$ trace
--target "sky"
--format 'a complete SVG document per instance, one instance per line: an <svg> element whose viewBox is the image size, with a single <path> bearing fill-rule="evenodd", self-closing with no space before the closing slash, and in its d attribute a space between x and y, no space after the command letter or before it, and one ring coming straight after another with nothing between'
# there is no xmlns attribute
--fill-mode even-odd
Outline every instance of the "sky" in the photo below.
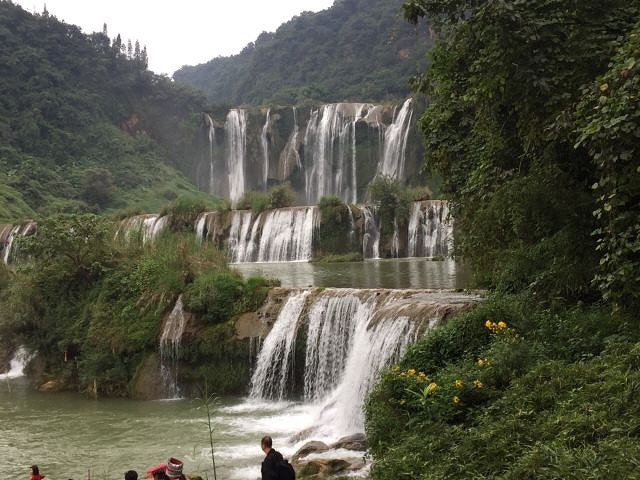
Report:
<svg viewBox="0 0 640 480"><path fill-rule="evenodd" d="M146 45L149 57L149 68L157 73L165 73L169 75L182 66L203 63L215 57L235 54L264 31L274 31L281 24L303 11L319 11L332 6L333 0L125 0L13 0L29 11L42 12L45 3L50 14L67 23L78 25L86 33L102 30L103 24L107 23L109 35L113 38L120 33L124 42L139 40L141 45Z"/></svg>

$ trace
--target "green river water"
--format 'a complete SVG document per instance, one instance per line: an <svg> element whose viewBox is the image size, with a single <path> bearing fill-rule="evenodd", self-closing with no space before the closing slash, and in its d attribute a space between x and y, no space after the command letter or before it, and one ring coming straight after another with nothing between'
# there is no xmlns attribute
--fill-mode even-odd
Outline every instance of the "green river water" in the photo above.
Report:
<svg viewBox="0 0 640 480"><path fill-rule="evenodd" d="M184 460L187 473L196 473L213 478L210 460L209 437L205 413L196 400L140 402L122 399L103 399L92 401L79 394L65 393L47 394L34 391L23 378L0 379L0 458L4 478L12 479L29 478L29 465L38 464L49 480L88 479L122 479L125 471L132 469L142 472L149 466L164 462L171 456ZM215 449L219 480L253 480L259 478L262 455L258 441L265 434L273 435L277 449L290 456L301 444L286 443L291 436L311 426L318 413L317 406L297 403L252 403L240 398L227 398L220 401L213 419ZM317 286L326 287L379 288L463 288L466 284L464 270L452 261L435 262L419 259L323 265L303 263L236 265L245 276L260 273L280 278L283 286L294 287Z"/></svg>

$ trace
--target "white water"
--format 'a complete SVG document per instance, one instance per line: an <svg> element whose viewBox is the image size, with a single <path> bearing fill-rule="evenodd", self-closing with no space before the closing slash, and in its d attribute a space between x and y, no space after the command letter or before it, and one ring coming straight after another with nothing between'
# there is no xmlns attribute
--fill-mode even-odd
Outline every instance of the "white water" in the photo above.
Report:
<svg viewBox="0 0 640 480"><path fill-rule="evenodd" d="M245 191L245 160L247 136L246 135L246 112L240 108L229 111L225 125L225 129L227 136L227 167L229 182L229 197L234 205L243 195Z"/></svg>
<svg viewBox="0 0 640 480"><path fill-rule="evenodd" d="M35 233L37 229L37 223L29 221L21 225L0 225L0 252L2 257L2 261L7 265L15 259L14 244L16 237L30 235Z"/></svg>
<svg viewBox="0 0 640 480"><path fill-rule="evenodd" d="M397 116L394 115L394 121L386 130L385 134L383 155L378 167L378 175L387 176L398 179L403 179L404 175L406 155L406 148L413 115L412 99L407 99Z"/></svg>
<svg viewBox="0 0 640 480"><path fill-rule="evenodd" d="M269 148L268 135L270 124L270 118L271 110L270 107L267 111L265 124L264 124L261 135L261 145L263 152L263 181L264 189L266 190L268 186L269 164Z"/></svg>
<svg viewBox="0 0 640 480"><path fill-rule="evenodd" d="M252 377L250 398L256 399L263 398L279 400L284 399L290 374L292 358L297 332L298 320L301 314L310 291L304 291L300 293L291 295L283 307L270 333L265 340L257 360L256 368Z"/></svg>
<svg viewBox="0 0 640 480"><path fill-rule="evenodd" d="M453 251L453 222L450 216L447 201L433 200L431 201L415 202L412 207L409 225L409 236L408 253L409 257L435 257L439 256L446 257L451 255Z"/></svg>
<svg viewBox="0 0 640 480"><path fill-rule="evenodd" d="M18 378L24 376L24 369L29 359L28 354L24 348L20 347L15 353L13 358L11 359L9 371L3 374L0 374L0 380L11 379Z"/></svg>
<svg viewBox="0 0 640 480"><path fill-rule="evenodd" d="M315 292L307 290L294 291L290 294L260 352L252 379L251 398L253 402L262 399L283 400L292 387L293 359L295 354L297 333L306 325L304 380L304 398L310 418L302 437L331 442L342 436L364 431L364 422L362 408L365 397L372 387L380 371L401 357L408 345L416 341L421 331L432 327L441 320L452 304L461 301L452 294L442 294L413 291L327 289Z"/></svg>
<svg viewBox="0 0 640 480"><path fill-rule="evenodd" d="M123 240L127 242L131 241L136 235L140 235L143 245L154 242L159 235L167 228L169 221L169 216L149 215L140 215L123 219L114 237L117 240Z"/></svg>
<svg viewBox="0 0 640 480"><path fill-rule="evenodd" d="M305 180L307 199L310 204L316 204L321 197L331 195L339 196L346 202L357 202L357 183L355 139L355 131L357 122L365 118L367 112L376 107L372 105L353 103L336 103L322 106L319 110L312 111L305 135L305 160L307 171L305 175Z"/></svg>
<svg viewBox="0 0 640 480"><path fill-rule="evenodd" d="M300 156L298 150L299 128L296 107L293 107L294 128L280 156L278 172L278 177L281 181L285 181L290 175L294 167L302 168Z"/></svg>
<svg viewBox="0 0 640 480"><path fill-rule="evenodd" d="M209 173L209 193L214 195L215 191L215 183L214 160L214 156L213 149L215 141L215 129L213 121L210 115L205 114L205 121L207 124L208 129L209 153L210 154L209 159L210 164Z"/></svg>
<svg viewBox="0 0 640 480"><path fill-rule="evenodd" d="M231 257L233 263L262 262L287 262L308 261L312 258L313 236L318 214L316 207L292 207L261 212L254 220L250 211L232 211L231 229L229 237L228 246Z"/></svg>
<svg viewBox="0 0 640 480"><path fill-rule="evenodd" d="M182 296L179 296L173 309L165 321L162 334L160 340L159 348L161 361L160 373L165 393L167 399L171 399L180 398L181 394L178 382L178 364L180 352L180 347L182 338L186 324L186 316L184 312Z"/></svg>
<svg viewBox="0 0 640 480"><path fill-rule="evenodd" d="M368 259L380 259L380 251L379 247L380 241L380 228L379 221L377 218L377 212L375 207L365 206L363 208L364 223L363 246L363 258Z"/></svg>

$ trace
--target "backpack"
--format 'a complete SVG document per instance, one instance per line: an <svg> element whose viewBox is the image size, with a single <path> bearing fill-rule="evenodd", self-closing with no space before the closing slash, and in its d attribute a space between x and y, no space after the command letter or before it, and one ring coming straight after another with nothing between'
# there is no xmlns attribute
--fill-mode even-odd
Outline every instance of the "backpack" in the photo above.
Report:
<svg viewBox="0 0 640 480"><path fill-rule="evenodd" d="M277 466L278 480L295 480L296 476L295 471L292 465L285 458L280 462L278 462Z"/></svg>

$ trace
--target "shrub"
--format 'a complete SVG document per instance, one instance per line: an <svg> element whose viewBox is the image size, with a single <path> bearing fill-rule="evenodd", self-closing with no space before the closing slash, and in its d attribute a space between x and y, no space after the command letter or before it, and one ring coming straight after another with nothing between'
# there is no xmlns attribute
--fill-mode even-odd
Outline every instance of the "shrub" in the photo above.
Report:
<svg viewBox="0 0 640 480"><path fill-rule="evenodd" d="M112 175L110 171L102 168L95 168L86 172L83 184L82 199L91 205L95 205L100 208L104 208L112 201L115 188Z"/></svg>
<svg viewBox="0 0 640 480"><path fill-rule="evenodd" d="M238 312L244 293L244 283L240 274L228 272L213 272L201 276L187 288L184 301L187 310L201 315L204 321L211 324L225 322Z"/></svg>
<svg viewBox="0 0 640 480"><path fill-rule="evenodd" d="M161 211L162 216L168 215L170 217L171 227L173 231L192 231L199 214L207 210L207 206L203 200L185 196L181 196L172 202Z"/></svg>

